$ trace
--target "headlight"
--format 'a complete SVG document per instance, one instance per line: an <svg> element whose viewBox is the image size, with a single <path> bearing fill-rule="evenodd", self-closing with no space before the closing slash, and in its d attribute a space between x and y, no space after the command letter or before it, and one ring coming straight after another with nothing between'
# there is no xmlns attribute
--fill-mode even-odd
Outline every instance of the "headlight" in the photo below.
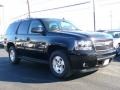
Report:
<svg viewBox="0 0 120 90"><path fill-rule="evenodd" d="M76 39L75 44L75 50L92 50L92 42L90 41L83 41L85 40L77 41Z"/></svg>

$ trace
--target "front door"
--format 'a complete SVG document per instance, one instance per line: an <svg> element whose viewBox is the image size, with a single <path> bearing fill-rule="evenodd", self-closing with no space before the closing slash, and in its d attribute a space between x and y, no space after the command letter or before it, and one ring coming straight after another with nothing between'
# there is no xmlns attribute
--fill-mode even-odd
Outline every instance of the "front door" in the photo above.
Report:
<svg viewBox="0 0 120 90"><path fill-rule="evenodd" d="M30 31L34 28L39 27L43 27L42 23L38 20L32 20L30 25L28 34L26 39L27 41L25 44L25 49L27 53L27 56L32 58L36 58L36 60L40 59L38 60L42 59L42 60L46 58L45 54L44 54L46 42L45 39L46 36L41 33L33 33Z"/></svg>

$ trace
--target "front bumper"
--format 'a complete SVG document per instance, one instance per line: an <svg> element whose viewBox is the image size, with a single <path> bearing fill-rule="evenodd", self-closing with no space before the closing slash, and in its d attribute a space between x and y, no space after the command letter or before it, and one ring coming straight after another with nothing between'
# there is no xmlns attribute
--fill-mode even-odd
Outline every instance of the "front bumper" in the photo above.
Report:
<svg viewBox="0 0 120 90"><path fill-rule="evenodd" d="M73 52L70 54L69 54L71 66L73 70L82 70L80 71L85 70L87 71L88 70L90 70L90 71L95 69L95 70L101 67L107 66L111 61L114 57L115 56L115 52L117 52L113 49L114 50L103 51L105 52L101 51L103 52L88 51L85 51ZM104 65L105 60L108 60L109 58L109 61L107 65Z"/></svg>

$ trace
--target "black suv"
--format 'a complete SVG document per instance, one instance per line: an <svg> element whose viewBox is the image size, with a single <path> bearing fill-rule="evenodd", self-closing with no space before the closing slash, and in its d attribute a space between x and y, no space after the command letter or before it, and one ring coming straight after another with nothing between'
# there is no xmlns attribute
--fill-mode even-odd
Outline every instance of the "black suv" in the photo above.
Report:
<svg viewBox="0 0 120 90"><path fill-rule="evenodd" d="M56 76L60 78L65 78L69 77L72 73L74 71L79 70L83 72L93 71L99 69L97 68L102 67L108 65L111 61L115 54L115 51L113 47L113 40L111 36L107 34L103 34L98 32L85 32L81 31L78 29L73 25L67 21L65 20L60 19L40 18L29 18L31 19L26 19L17 21L12 23L8 28L6 33L5 42L4 40L5 45L5 49L8 51L9 55L10 62L13 64L18 64L22 58L23 59L26 60L39 62L49 64L51 72Z"/></svg>

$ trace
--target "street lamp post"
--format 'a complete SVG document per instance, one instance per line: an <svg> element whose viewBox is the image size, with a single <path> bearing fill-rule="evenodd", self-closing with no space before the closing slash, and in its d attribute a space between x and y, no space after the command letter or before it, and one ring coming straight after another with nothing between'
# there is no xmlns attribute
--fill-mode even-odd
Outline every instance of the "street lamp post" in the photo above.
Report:
<svg viewBox="0 0 120 90"><path fill-rule="evenodd" d="M3 7L3 5L0 5L0 7ZM1 21L0 19L0 23L1 25Z"/></svg>
<svg viewBox="0 0 120 90"><path fill-rule="evenodd" d="M96 1L92 0L92 3L93 7L92 5L93 9L93 21L94 27L94 31L96 31L96 17L95 6L95 2Z"/></svg>
<svg viewBox="0 0 120 90"><path fill-rule="evenodd" d="M111 25L111 31L112 29L113 24L112 26L113 22L112 11L110 11L110 25L111 23L110 27Z"/></svg>
<svg viewBox="0 0 120 90"><path fill-rule="evenodd" d="M2 26L3 22L1 21L3 21L4 16L3 12L4 13L2 9L2 17L0 18L0 34L2 37L1 29L2 31L2 28L3 24ZM0 4L0 7L3 8L4 6ZM1 23L2 22L2 24Z"/></svg>
<svg viewBox="0 0 120 90"><path fill-rule="evenodd" d="M30 16L30 7L29 0L27 0L28 12L28 16L30 19L31 14Z"/></svg>

